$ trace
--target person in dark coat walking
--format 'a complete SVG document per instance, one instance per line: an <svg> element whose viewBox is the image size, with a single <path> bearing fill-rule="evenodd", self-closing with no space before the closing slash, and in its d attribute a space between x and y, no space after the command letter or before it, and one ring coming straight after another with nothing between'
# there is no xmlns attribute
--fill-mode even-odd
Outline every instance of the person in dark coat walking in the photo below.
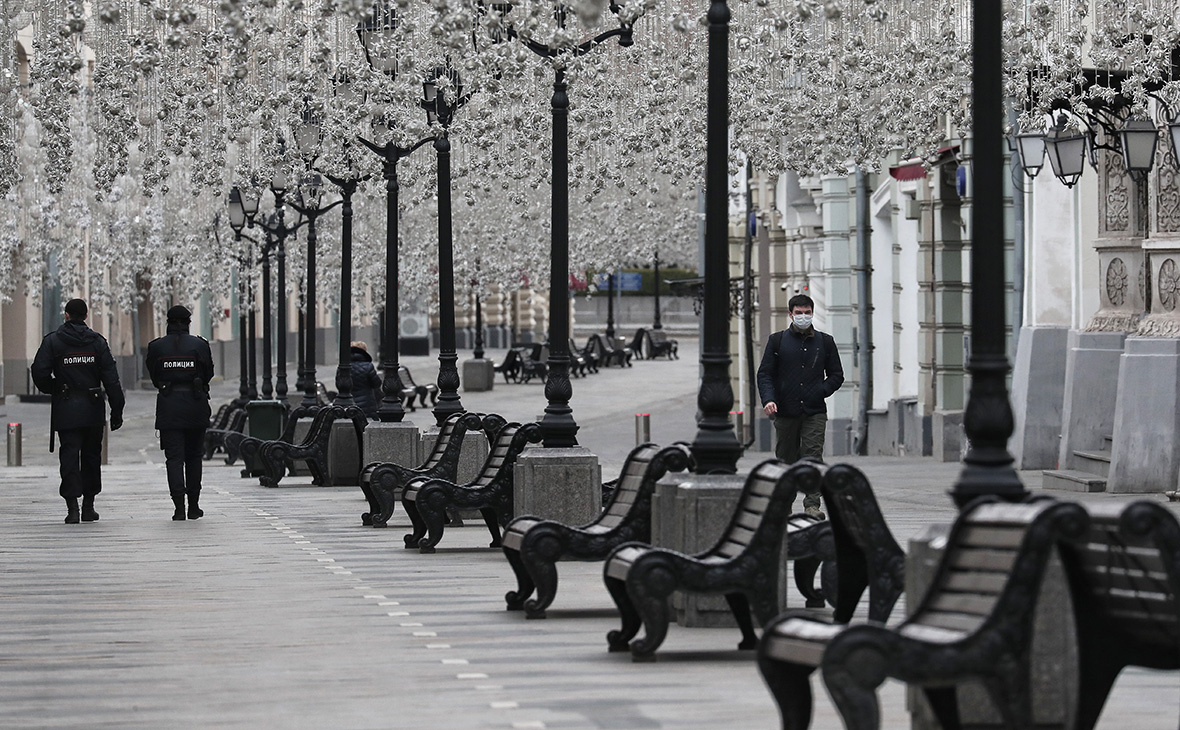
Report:
<svg viewBox="0 0 1180 730"><path fill-rule="evenodd" d="M113 432L122 426L125 400L116 365L107 341L85 324L89 309L82 299L71 299L65 306L66 322L54 332L45 335L30 369L33 380L39 390L52 395L50 451L54 451L54 432L61 438L59 457L61 481L59 493L67 503L66 524L95 521L100 518L94 507L95 496L101 492L101 455L107 398L110 403L110 427ZM82 500L81 511L78 502L80 496Z"/></svg>
<svg viewBox="0 0 1180 730"><path fill-rule="evenodd" d="M831 335L815 330L812 324L814 305L812 299L805 295L796 295L787 302L792 321L788 329L770 335L756 378L765 414L773 418L777 438L775 456L791 464L804 457L822 461L827 417L825 400L843 385L844 377L837 347ZM804 493L804 508L809 515L822 517L819 492Z"/></svg>
<svg viewBox="0 0 1180 730"><path fill-rule="evenodd" d="M204 514L199 505L204 437L210 418L209 385L214 369L209 343L204 338L188 334L191 312L183 306L175 306L167 311L167 334L149 343L146 358L146 366L152 382L157 389L155 428L159 431L161 448L164 452L169 490L175 509L172 519L178 521L186 520L185 498L188 498L187 519L198 519Z"/></svg>
<svg viewBox="0 0 1180 730"><path fill-rule="evenodd" d="M352 394L355 404L371 419L376 418L380 403L383 396L381 389L382 381L372 363L372 358L367 351L367 344L362 341L353 341L351 345L350 367L352 382Z"/></svg>

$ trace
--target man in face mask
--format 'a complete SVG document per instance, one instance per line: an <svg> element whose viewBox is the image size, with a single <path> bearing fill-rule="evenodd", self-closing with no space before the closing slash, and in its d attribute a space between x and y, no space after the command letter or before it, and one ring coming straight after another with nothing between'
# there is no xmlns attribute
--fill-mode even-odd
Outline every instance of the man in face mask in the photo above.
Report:
<svg viewBox="0 0 1180 730"><path fill-rule="evenodd" d="M777 437L775 455L790 464L804 457L822 461L826 424L826 400L843 384L844 376L837 348L832 337L812 327L814 303L807 295L796 295L789 300L788 306L792 321L788 329L770 335L757 375L760 398L766 414L773 419ZM804 507L807 514L823 518L819 492L804 494Z"/></svg>

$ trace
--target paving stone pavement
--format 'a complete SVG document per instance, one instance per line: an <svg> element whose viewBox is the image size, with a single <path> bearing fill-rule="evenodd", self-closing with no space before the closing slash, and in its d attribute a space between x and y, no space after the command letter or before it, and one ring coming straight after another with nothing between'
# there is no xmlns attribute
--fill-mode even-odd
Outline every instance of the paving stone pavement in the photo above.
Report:
<svg viewBox="0 0 1180 730"><path fill-rule="evenodd" d="M536 728L642 730L649 728L778 728L777 711L748 653L736 651L737 630L671 628L655 664L632 664L628 656L606 652L605 633L618 624L597 563L561 563L558 597L546 620L532 621L504 610L503 594L514 586L510 568L481 525L448 530L434 556L401 547L408 520L400 508L385 531L359 525L365 503L358 488L316 488L295 477L270 490L215 461L205 470L204 519L173 524L160 453L151 435L150 394L132 392L125 429L113 435L97 523L66 526L52 455L44 452L45 405L8 403L0 413L26 424L25 466L0 469L0 728ZM584 444L600 455L609 476L633 443L632 413L653 412L653 440L692 438L697 364L694 342L679 362L642 363L575 381L575 411ZM959 467L921 459L849 458L868 473L890 524L902 544L928 524L954 518L947 494ZM1175 728L1177 711L1175 675L1131 670L1121 678L1099 728ZM464 394L466 406L527 419L545 407L541 387L499 385L489 394ZM891 682L881 690L885 729L909 727L902 686ZM843 727L816 679L815 729ZM432 377L429 359L411 363L419 383ZM228 399L235 387L219 383L216 396ZM1022 474L1030 488L1040 487L1037 474ZM743 467L769 456L749 453ZM1083 495L1087 501L1125 497Z"/></svg>

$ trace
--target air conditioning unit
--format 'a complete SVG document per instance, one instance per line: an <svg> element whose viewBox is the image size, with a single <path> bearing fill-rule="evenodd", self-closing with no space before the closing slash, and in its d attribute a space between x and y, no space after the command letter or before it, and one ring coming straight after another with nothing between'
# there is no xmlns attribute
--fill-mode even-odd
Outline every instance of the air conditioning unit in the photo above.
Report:
<svg viewBox="0 0 1180 730"><path fill-rule="evenodd" d="M428 336L428 319L426 315L421 313L408 313L402 315L399 325L399 336L403 338L419 338Z"/></svg>

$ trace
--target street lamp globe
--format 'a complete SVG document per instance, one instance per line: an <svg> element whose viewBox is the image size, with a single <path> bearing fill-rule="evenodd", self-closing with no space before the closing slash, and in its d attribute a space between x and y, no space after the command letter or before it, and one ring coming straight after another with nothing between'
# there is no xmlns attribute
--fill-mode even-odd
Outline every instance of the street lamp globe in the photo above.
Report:
<svg viewBox="0 0 1180 730"><path fill-rule="evenodd" d="M373 11L365 20L358 23L356 30L365 53L366 59L371 68L391 77L396 75L398 64L394 46L393 37L397 24L395 9L386 2L378 2L373 4Z"/></svg>
<svg viewBox="0 0 1180 730"><path fill-rule="evenodd" d="M270 186L273 192L277 195L281 195L285 193L288 187L288 178L286 170L280 167L275 172L271 180Z"/></svg>
<svg viewBox="0 0 1180 730"><path fill-rule="evenodd" d="M1055 176L1069 188L1073 187L1081 177L1085 163L1087 143L1085 134L1072 123L1069 114L1063 110L1058 116L1055 124L1045 137L1045 147Z"/></svg>
<svg viewBox="0 0 1180 730"><path fill-rule="evenodd" d="M1121 146L1126 169L1130 172L1138 172L1147 173L1153 167L1159 134L1158 129L1151 121L1143 119L1129 119L1119 131Z"/></svg>
<svg viewBox="0 0 1180 730"><path fill-rule="evenodd" d="M246 214L243 204L242 196L239 188L233 187L229 193L228 204L228 212L230 225L235 233L240 233L246 223Z"/></svg>
<svg viewBox="0 0 1180 730"><path fill-rule="evenodd" d="M253 221L259 209L260 197L258 191L251 189L247 189L241 196L241 201L244 213L248 220Z"/></svg>
<svg viewBox="0 0 1180 730"><path fill-rule="evenodd" d="M295 135L297 146L304 158L311 160L317 156L320 142L322 137L322 129L319 123L313 118L309 116L299 125Z"/></svg>
<svg viewBox="0 0 1180 730"><path fill-rule="evenodd" d="M1043 168L1045 153L1045 133L1034 131L1025 131L1016 135L1017 148L1019 153L1021 166L1029 178L1035 178Z"/></svg>

